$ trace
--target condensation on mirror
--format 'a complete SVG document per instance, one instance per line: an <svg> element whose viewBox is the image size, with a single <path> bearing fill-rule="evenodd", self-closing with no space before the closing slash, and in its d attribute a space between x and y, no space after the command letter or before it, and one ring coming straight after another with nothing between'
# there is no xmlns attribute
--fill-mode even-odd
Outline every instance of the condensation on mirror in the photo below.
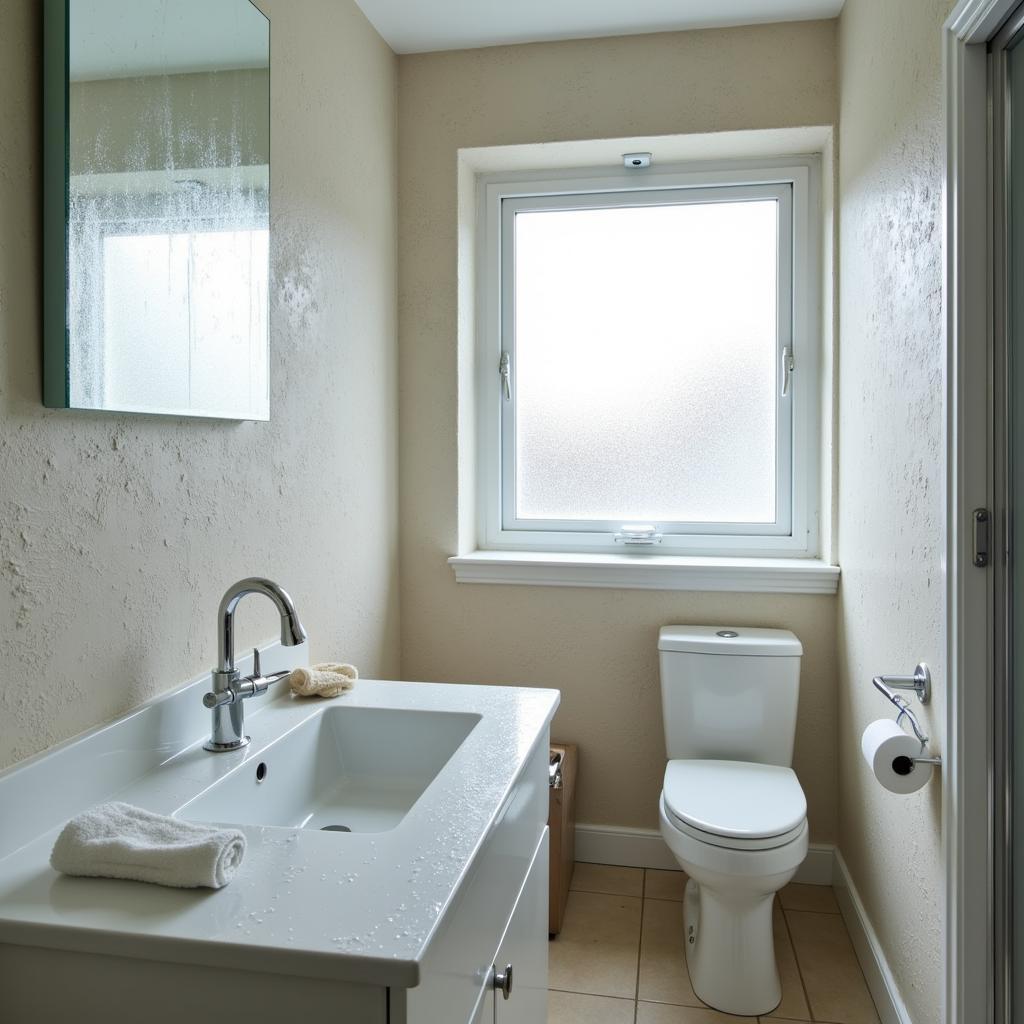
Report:
<svg viewBox="0 0 1024 1024"><path fill-rule="evenodd" d="M66 273L63 403L67 407L242 419L269 419L268 340L269 232L269 23L249 0L67 0L66 168ZM47 358L48 374L57 361Z"/></svg>

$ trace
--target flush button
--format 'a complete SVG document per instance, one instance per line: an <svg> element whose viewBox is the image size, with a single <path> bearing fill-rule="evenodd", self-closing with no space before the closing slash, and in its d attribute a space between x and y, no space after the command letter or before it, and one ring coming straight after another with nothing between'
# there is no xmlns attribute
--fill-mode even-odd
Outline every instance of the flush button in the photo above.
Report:
<svg viewBox="0 0 1024 1024"><path fill-rule="evenodd" d="M724 638L735 638L739 635L736 631L730 630L720 630L716 632L716 636Z"/></svg>

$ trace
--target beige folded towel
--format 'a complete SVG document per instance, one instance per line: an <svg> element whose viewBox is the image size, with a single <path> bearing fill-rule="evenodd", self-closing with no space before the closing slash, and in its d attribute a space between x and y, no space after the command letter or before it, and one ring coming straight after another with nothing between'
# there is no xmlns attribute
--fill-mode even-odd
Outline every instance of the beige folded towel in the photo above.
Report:
<svg viewBox="0 0 1024 1024"><path fill-rule="evenodd" d="M299 696L307 696L335 697L352 688L358 677L358 671L353 665L345 663L322 663L305 668L294 668L288 677L288 681L293 693Z"/></svg>

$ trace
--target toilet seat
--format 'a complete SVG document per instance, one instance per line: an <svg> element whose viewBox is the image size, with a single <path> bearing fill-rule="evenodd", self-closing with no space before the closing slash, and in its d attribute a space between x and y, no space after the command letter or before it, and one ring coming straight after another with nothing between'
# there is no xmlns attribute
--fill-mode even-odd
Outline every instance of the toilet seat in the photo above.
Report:
<svg viewBox="0 0 1024 1024"><path fill-rule="evenodd" d="M712 872L718 877L732 879L731 884L761 883L774 876L795 870L805 859L808 846L808 829L806 819L802 822L791 839L779 845L762 848L719 845L722 837L714 837L688 826L685 831L667 808L664 791L659 800L660 831L667 845L685 870L694 878L698 868L705 873Z"/></svg>
<svg viewBox="0 0 1024 1024"><path fill-rule="evenodd" d="M664 778L663 797L667 816L674 827L694 839L714 846L736 850L759 850L774 849L792 842L806 826L806 799L794 773L789 767L736 761L689 759L677 759L668 762Z"/></svg>
<svg viewBox="0 0 1024 1024"><path fill-rule="evenodd" d="M796 839L806 827L806 822L802 821L798 826L778 836L759 839L746 840L724 837L695 828L675 815L670 808L666 807L667 815L670 823L681 832L700 842L721 848L742 851L770 850L786 845Z"/></svg>

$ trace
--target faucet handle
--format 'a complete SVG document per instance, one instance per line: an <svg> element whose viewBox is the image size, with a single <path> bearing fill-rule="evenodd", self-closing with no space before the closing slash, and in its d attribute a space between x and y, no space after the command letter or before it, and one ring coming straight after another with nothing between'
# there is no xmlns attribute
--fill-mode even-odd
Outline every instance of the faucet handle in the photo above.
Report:
<svg viewBox="0 0 1024 1024"><path fill-rule="evenodd" d="M271 684L290 674L290 670L283 670L272 672L265 677L262 672L259 648L253 648L254 665L252 674L241 681L239 689L244 697L257 696L264 693Z"/></svg>
<svg viewBox="0 0 1024 1024"><path fill-rule="evenodd" d="M289 669L272 672L265 676L262 671L261 666L260 652L258 648L253 648L253 673L247 678L255 684L255 692L260 693L264 692L269 684L278 681L291 673Z"/></svg>
<svg viewBox="0 0 1024 1024"><path fill-rule="evenodd" d="M234 703L235 698L235 694L231 689L216 692L212 691L206 693L203 697L203 703L206 708L213 709L228 704Z"/></svg>

